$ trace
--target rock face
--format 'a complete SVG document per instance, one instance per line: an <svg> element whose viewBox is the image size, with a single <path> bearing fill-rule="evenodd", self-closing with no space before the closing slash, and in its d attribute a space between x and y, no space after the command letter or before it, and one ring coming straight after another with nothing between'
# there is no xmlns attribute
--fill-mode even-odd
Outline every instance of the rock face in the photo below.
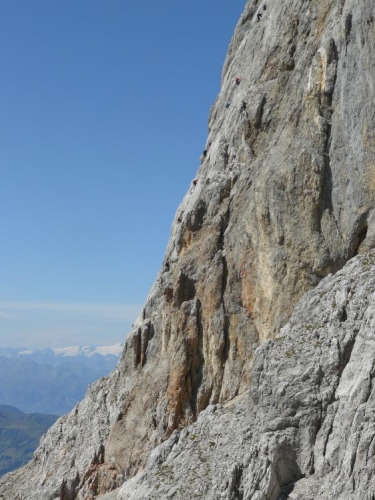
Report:
<svg viewBox="0 0 375 500"><path fill-rule="evenodd" d="M266 2L252 1L247 4L233 37L223 71L222 90L210 113L208 137L200 168L177 213L161 271L149 295L143 311L127 340L121 361L110 377L95 384L74 411L62 418L44 438L30 465L0 482L0 492L11 498L24 494L29 499L91 499L116 488L143 468L152 450L179 429L193 423L205 408L230 401L251 389L267 402L273 396L272 387L259 392L259 383L270 364L277 371L284 371L283 342L269 342L288 320L299 298L319 283L322 278L341 269L349 259L375 246L375 85L375 8L373 0L271 0ZM291 440L254 445L246 498L274 500L286 483L318 470L310 452L315 435L319 433L318 414L327 403L323 391L311 400L310 412L316 412L316 431L298 430L301 421L281 429ZM249 428L260 419L263 406L254 414L247 403L240 413ZM253 367L254 353L259 345L272 353L263 366L258 354ZM310 366L309 349L301 354L301 365ZM297 450L293 444L310 442L310 451ZM240 466L233 470L232 484L244 473ZM232 410L224 408L217 411L230 420ZM245 494L235 490L227 498L239 499ZM307 457L296 460L297 451ZM306 405L296 394L297 404ZM312 434L302 439L303 431Z"/></svg>
<svg viewBox="0 0 375 500"><path fill-rule="evenodd" d="M185 500L189 498L207 500L225 499L230 500L332 500L373 500L375 496L375 364L375 250L366 255L356 257L334 276L327 277L312 291L306 294L298 304L289 322L275 339L266 341L255 352L252 381L248 392L229 403L210 406L201 413L196 423L180 431L175 431L169 439L152 452L145 470L127 482L117 491L101 497L105 500L150 500L164 499Z"/></svg>

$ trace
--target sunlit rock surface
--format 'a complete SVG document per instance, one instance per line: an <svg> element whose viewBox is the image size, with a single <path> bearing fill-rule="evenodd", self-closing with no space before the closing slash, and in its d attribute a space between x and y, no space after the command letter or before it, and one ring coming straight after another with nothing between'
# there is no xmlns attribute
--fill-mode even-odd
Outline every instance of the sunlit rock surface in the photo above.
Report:
<svg viewBox="0 0 375 500"><path fill-rule="evenodd" d="M285 482L300 479L302 474L345 474L337 469L342 451L318 440L321 451L312 444L324 427L319 428L328 395L295 385L296 409L277 408L271 384L268 389L260 382L275 373L306 366L306 371L316 356L310 330L300 329L302 348L289 360L280 341L270 341L287 322L298 300L330 273L337 273L349 259L372 248L375 241L374 210L375 168L375 8L373 0L272 0L248 2L236 29L223 70L222 89L210 113L208 137L200 168L176 214L163 266L141 314L127 340L120 364L110 377L95 384L74 411L59 421L43 440L31 464L1 481L0 491L8 499L23 494L29 499L92 499L121 485L144 467L152 450L175 432L194 422L209 405L225 405L212 414L214 428L217 414L229 419L221 432L228 442L241 435L242 423L237 428L226 403L236 398L245 398L236 418L254 432L266 436L263 441L245 440L241 447L252 446L248 464L233 469L231 483L243 484L244 494L234 488L229 495L218 482L224 498L277 499ZM259 426L276 420L280 410L282 423L288 410L291 424L284 424L272 442ZM330 345L320 355L323 374L336 364L330 357ZM348 420L326 432L331 436L353 425ZM298 415L305 410L316 423L307 425ZM156 498L170 498L156 493L156 485L146 483ZM322 372L310 368L309 376L318 380ZM217 498L207 478L208 498ZM329 498L348 499L337 490ZM146 489L138 495L130 498L148 498ZM358 456L345 460L354 467ZM253 400L244 396L250 387ZM274 411L272 419L263 413ZM310 498L307 492L296 498ZM251 409L262 399L256 412ZM323 458L331 452L329 463Z"/></svg>
<svg viewBox="0 0 375 500"><path fill-rule="evenodd" d="M184 499L277 500L288 499L303 500L373 500L375 492L375 391L374 387L375 333L375 250L368 254L355 258L334 276L325 278L314 290L306 294L298 304L289 322L275 339L264 342L255 352L252 381L248 392L223 405L212 405L199 415L198 422L180 431L175 431L169 439L152 452L145 470L130 480L119 490L101 498L107 500Z"/></svg>

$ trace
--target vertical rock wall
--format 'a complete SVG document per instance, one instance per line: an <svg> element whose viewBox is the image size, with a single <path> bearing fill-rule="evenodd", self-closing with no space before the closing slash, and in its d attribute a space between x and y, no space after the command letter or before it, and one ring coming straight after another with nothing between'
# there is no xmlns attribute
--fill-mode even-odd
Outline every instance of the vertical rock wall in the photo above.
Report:
<svg viewBox="0 0 375 500"><path fill-rule="evenodd" d="M221 92L210 112L208 138L197 175L176 214L162 269L150 293L143 311L128 338L121 361L113 374L93 387L83 402L49 432L29 466L0 482L0 491L22 490L31 481L35 486L36 498L91 499L101 492L112 489L143 466L151 450L175 430L191 423L208 404L228 401L246 390L252 377L252 361L255 348L266 339L272 337L287 320L297 300L325 276L340 269L348 259L374 245L375 134L374 130L375 28L373 0L252 0L246 6L233 37L223 71Z"/></svg>
<svg viewBox="0 0 375 500"><path fill-rule="evenodd" d="M199 415L197 422L180 431L175 431L169 439L153 450L144 469L114 492L101 496L101 500L185 500L190 498L200 500L375 500L375 388L374 384L375 336L375 251L355 257L337 273L322 280L317 287L304 295L297 305L288 323L274 340L265 341L255 352L253 367L253 379L247 392L223 405L211 405Z"/></svg>

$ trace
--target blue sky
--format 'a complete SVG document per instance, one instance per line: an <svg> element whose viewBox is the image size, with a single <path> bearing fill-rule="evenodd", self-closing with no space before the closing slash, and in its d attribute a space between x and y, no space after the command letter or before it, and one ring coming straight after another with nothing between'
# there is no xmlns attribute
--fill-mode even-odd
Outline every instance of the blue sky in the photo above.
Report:
<svg viewBox="0 0 375 500"><path fill-rule="evenodd" d="M221 69L233 31L246 0L193 0L186 2L171 0L130 1L126 0L15 0L0 3L0 108L1 112L0 127L0 346L22 346L33 347L115 343L123 340L142 305L161 265L174 214L197 169L206 138L208 114L220 88Z"/></svg>

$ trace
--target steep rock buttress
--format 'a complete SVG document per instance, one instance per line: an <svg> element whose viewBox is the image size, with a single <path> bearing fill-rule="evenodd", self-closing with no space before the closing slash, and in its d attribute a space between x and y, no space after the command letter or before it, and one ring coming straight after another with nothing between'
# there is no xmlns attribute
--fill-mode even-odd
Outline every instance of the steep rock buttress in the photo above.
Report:
<svg viewBox="0 0 375 500"><path fill-rule="evenodd" d="M323 279L315 289L305 294L298 304L289 322L275 339L264 342L254 353L253 376L247 392L227 403L210 406L199 415L197 422L180 431L176 430L169 439L152 452L145 469L114 492L104 495L100 500L185 500L190 498L205 500L374 500L375 496L375 364L375 250L352 259L340 272Z"/></svg>
<svg viewBox="0 0 375 500"><path fill-rule="evenodd" d="M221 91L210 113L208 138L198 173L177 212L163 265L142 312L127 340L121 361L111 376L91 387L85 399L68 415L59 420L44 438L29 465L0 482L0 491L12 498L23 494L29 499L93 499L99 494L116 488L143 467L152 449L177 430L195 421L199 413L209 405L226 402L246 391L254 375L252 368L254 350L264 341L274 336L287 321L298 299L328 274L336 272L352 257L375 245L374 207L375 177L375 8L372 0L270 0L261 2L252 0L247 4L234 34L224 66Z"/></svg>

